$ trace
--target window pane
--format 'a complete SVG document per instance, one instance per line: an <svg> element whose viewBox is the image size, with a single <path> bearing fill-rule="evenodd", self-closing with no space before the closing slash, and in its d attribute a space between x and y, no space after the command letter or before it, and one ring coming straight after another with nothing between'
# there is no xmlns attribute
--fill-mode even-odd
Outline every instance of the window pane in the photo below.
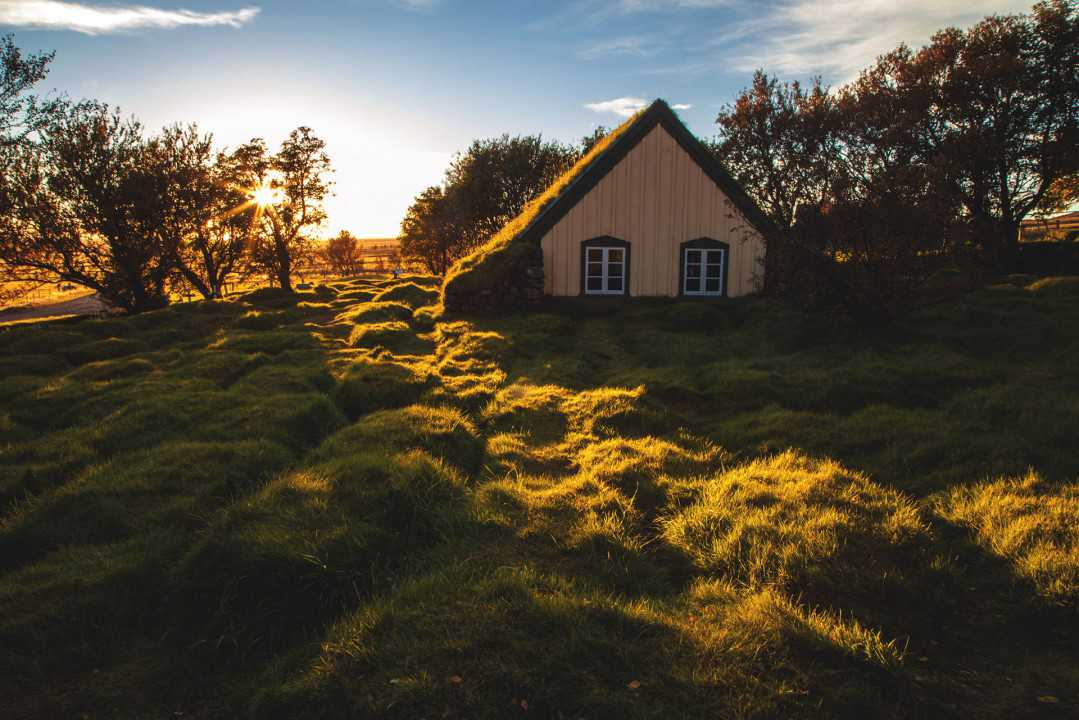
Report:
<svg viewBox="0 0 1079 720"><path fill-rule="evenodd" d="M587 290L592 291L597 291L602 290L602 278L596 277L589 277L587 281Z"/></svg>
<svg viewBox="0 0 1079 720"><path fill-rule="evenodd" d="M608 290L613 291L622 291L623 287L622 277L612 277L608 279Z"/></svg>
<svg viewBox="0 0 1079 720"><path fill-rule="evenodd" d="M687 265L686 272L687 277L692 278L699 278L701 271L701 266L698 264L691 264Z"/></svg>
<svg viewBox="0 0 1079 720"><path fill-rule="evenodd" d="M697 250L687 250L686 253L687 262L692 263L700 263L701 259L701 251Z"/></svg>
<svg viewBox="0 0 1079 720"><path fill-rule="evenodd" d="M708 264L706 271L706 277L711 278L717 278L721 277L722 266L714 264Z"/></svg>
<svg viewBox="0 0 1079 720"><path fill-rule="evenodd" d="M623 268L622 264L618 263L609 263L608 266L608 275L612 277L621 277L623 274Z"/></svg>
<svg viewBox="0 0 1079 720"><path fill-rule="evenodd" d="M685 284L685 292L700 292L700 280L693 278L687 278Z"/></svg>
<svg viewBox="0 0 1079 720"><path fill-rule="evenodd" d="M719 279L707 279L705 288L707 292L718 293L720 289L720 283Z"/></svg>
<svg viewBox="0 0 1079 720"><path fill-rule="evenodd" d="M587 268L587 273L589 277L598 277L602 276L602 268L604 266L600 263L593 263L589 262Z"/></svg>
<svg viewBox="0 0 1079 720"><path fill-rule="evenodd" d="M587 248L587 258L589 262L602 262L602 248Z"/></svg>
<svg viewBox="0 0 1079 720"><path fill-rule="evenodd" d="M623 250L619 248L611 248L608 252L608 258L610 262L622 263L623 258Z"/></svg>

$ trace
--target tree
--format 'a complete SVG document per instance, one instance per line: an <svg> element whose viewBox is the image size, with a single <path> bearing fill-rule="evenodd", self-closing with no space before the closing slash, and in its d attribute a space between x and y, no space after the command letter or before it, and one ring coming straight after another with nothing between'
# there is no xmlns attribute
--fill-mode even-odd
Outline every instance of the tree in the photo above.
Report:
<svg viewBox="0 0 1079 720"><path fill-rule="evenodd" d="M817 77L806 90L799 82L782 83L758 69L749 88L743 90L733 103L723 108L716 120L719 130L717 141L712 144L712 150L769 217L778 232L768 233L764 283L765 291L785 290L791 283L791 274L801 277L807 247L814 247L817 252L824 251L824 244L794 239L789 231L800 211L819 207L832 197L840 167L838 115L832 95Z"/></svg>
<svg viewBox="0 0 1079 720"><path fill-rule="evenodd" d="M147 186L142 162L144 145L140 123L103 104L89 101L58 108L39 131L40 139L6 147L0 190L0 261L9 279L37 283L59 280L72 282L96 290L108 304L134 313L167 304L166 286L177 250L152 230L157 214L146 210Z"/></svg>
<svg viewBox="0 0 1079 720"><path fill-rule="evenodd" d="M935 33L929 45L916 52L902 46L883 57L842 92L841 104L851 117L861 118L880 139L896 150L894 165L923 166L934 192L949 195L960 206L978 244L995 259L1006 262L1016 254L1020 221L1039 206L1058 180L1079 171L1079 71L1079 15L1071 2L1055 0L1037 4L1031 15L991 16L965 31L953 28Z"/></svg>
<svg viewBox="0 0 1079 720"><path fill-rule="evenodd" d="M930 44L916 52L903 45L882 56L851 83L831 94L817 82L806 92L796 83L782 85L758 71L752 86L718 117L721 133L716 152L783 232L769 239L765 287L829 294L864 319L887 317L940 260L965 261L969 249L1004 268L1016 257L1018 224L1028 212L1062 206L1072 195L1079 162L1076 144L1079 139L1079 40L1074 5L1060 0L1038 4L1031 15L989 17L968 30L946 29L934 35Z"/></svg>
<svg viewBox="0 0 1079 720"><path fill-rule="evenodd" d="M442 273L454 261L484 242L523 210L524 206L543 191L579 158L577 148L534 136L504 136L474 141L467 150L454 158L446 172L441 186L427 189L418 197L406 215L401 232L401 251L405 258L419 261L433 272Z"/></svg>
<svg viewBox="0 0 1079 720"><path fill-rule="evenodd" d="M243 148L248 167L260 184L253 186L265 189L256 196L261 205L257 214L261 229L254 247L253 260L256 266L275 279L282 289L292 290L292 273L297 263L310 252L311 244L307 231L317 228L326 218L323 204L330 191L330 182L327 177L332 170L324 141L316 137L308 127L300 127L292 131L276 155L266 158L264 141L256 139Z"/></svg>
<svg viewBox="0 0 1079 720"><path fill-rule="evenodd" d="M346 276L354 275L360 272L363 266L363 259L360 247L359 240L346 230L342 230L338 235L326 241L320 253L323 259L335 274Z"/></svg>
<svg viewBox="0 0 1079 720"><path fill-rule="evenodd" d="M454 225L457 219L446 199L444 189L439 186L432 186L423 191L408 209L401 225L400 250L403 257L419 262L432 274L443 275L460 255L459 234Z"/></svg>
<svg viewBox="0 0 1079 720"><path fill-rule="evenodd" d="M238 150L231 153L218 153L211 169L212 194L211 217L185 246L187 268L195 267L214 298L222 297L225 284L229 279L247 275L247 259L258 229L255 223L257 204L251 195L251 186L247 184L249 172L242 152Z"/></svg>
<svg viewBox="0 0 1079 720"><path fill-rule="evenodd" d="M0 146L11 146L23 142L31 133L40 128L60 105L59 99L44 101L26 93L47 75L49 65L54 57L54 53L37 54L25 57L15 44L13 35L7 34L0 41Z"/></svg>
<svg viewBox="0 0 1079 720"><path fill-rule="evenodd" d="M467 151L455 157L447 171L444 183L447 199L458 215L458 228L461 244L470 249L482 243L522 211L527 203L542 192L578 158L576 149L554 141L544 141L541 136L503 136L496 138L474 141Z"/></svg>
<svg viewBox="0 0 1079 720"><path fill-rule="evenodd" d="M239 183L242 178L232 157L222 154L214 158L211 135L201 135L196 125L168 127L146 144L140 169L144 198L138 205L144 213L147 232L155 236L160 244L175 251L172 261L180 283L193 288L206 299L222 298L225 279L241 267L250 234L250 207L251 203Z"/></svg>
<svg viewBox="0 0 1079 720"><path fill-rule="evenodd" d="M610 128L603 125L599 125L590 133L582 137L580 141L580 145L579 156L583 157L586 154L598 143L608 136L611 132Z"/></svg>
<svg viewBox="0 0 1079 720"><path fill-rule="evenodd" d="M58 101L44 102L27 93L46 76L54 54L40 54L24 57L20 49L15 45L13 36L9 34L0 39L0 153L12 156L12 150L25 142L27 137L56 109ZM14 301L39 283L13 282L10 272L0 260L0 302ZM5 159L17 164L13 156Z"/></svg>
<svg viewBox="0 0 1079 720"><path fill-rule="evenodd" d="M190 194L193 198L192 207L199 209L193 229L182 244L176 261L178 272L205 298L222 298L227 280L247 275L248 270L247 259L258 230L256 223L257 204L252 195L252 174L245 148L241 147L231 153L219 152L211 163L201 149L195 154L199 158L198 189ZM205 143L195 143L194 148L208 147L208 136ZM190 140L185 145L193 146Z"/></svg>
<svg viewBox="0 0 1079 720"><path fill-rule="evenodd" d="M717 155L778 228L785 229L792 225L798 205L818 204L827 196L835 155L835 111L829 91L817 78L806 91L799 82L781 84L758 69L749 88L743 90L734 103L724 108L716 120L720 131L718 142L713 147Z"/></svg>
<svg viewBox="0 0 1079 720"><path fill-rule="evenodd" d="M1065 211L1072 207L1079 206L1079 172L1061 177L1054 181L1044 195L1036 211L1040 215L1050 215L1054 213Z"/></svg>

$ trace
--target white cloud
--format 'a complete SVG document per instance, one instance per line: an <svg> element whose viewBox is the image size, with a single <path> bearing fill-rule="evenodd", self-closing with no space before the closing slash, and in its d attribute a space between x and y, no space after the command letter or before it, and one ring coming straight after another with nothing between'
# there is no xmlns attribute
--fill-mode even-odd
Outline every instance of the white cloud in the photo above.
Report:
<svg viewBox="0 0 1079 720"><path fill-rule="evenodd" d="M583 106L592 112L601 113L609 113L628 118L648 105L649 101L644 98L636 97L620 97L609 100L587 103ZM670 105L673 110L688 110L692 108L693 104L678 103Z"/></svg>
<svg viewBox="0 0 1079 720"><path fill-rule="evenodd" d="M774 74L785 75L808 73L830 75L841 81L852 78L878 56L903 43L916 47L925 44L934 32L948 26L969 26L989 14L1030 11L1031 0L986 0L976 3L965 0L905 0L899 3L894 0L787 0L764 16L747 21L744 28L728 29L725 33L729 39L744 41L734 53L723 53L735 60L736 69L746 71L761 67Z"/></svg>
<svg viewBox="0 0 1079 720"><path fill-rule="evenodd" d="M260 11L259 7L248 7L233 11L199 12L182 9L168 10L138 5L101 5L55 0L0 0L0 24L21 27L60 30L69 30L91 35L151 28L173 28L183 26L222 26L239 27L253 20Z"/></svg>
<svg viewBox="0 0 1079 720"><path fill-rule="evenodd" d="M648 104L644 98L634 97L621 97L610 100L590 103L586 103L584 107L589 110L598 113L612 113L624 117L629 117L644 107Z"/></svg>

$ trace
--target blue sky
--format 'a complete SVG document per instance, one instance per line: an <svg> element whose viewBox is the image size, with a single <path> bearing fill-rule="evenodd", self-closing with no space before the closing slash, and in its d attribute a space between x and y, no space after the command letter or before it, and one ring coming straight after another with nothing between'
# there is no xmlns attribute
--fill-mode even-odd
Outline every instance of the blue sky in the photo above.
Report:
<svg viewBox="0 0 1079 720"><path fill-rule="evenodd" d="M475 138L508 133L539 133L562 140L576 140L598 124L613 125L642 103L661 96L673 104L697 135L713 136L715 115L747 82L757 66L788 80L819 74L834 84L850 78L875 56L901 42L922 45L934 30L947 25L965 26L990 13L1027 11L1034 0L567 0L560 2L504 0L175 0L111 1L0 0L0 27L26 49L58 52L45 88L76 98L91 97L121 106L153 130L171 122L196 122L223 146L233 146L257 135L277 144L291 128L306 123L326 140L337 171L327 233L344 227L362 236L393 236L412 196L438 180L450 156Z"/></svg>

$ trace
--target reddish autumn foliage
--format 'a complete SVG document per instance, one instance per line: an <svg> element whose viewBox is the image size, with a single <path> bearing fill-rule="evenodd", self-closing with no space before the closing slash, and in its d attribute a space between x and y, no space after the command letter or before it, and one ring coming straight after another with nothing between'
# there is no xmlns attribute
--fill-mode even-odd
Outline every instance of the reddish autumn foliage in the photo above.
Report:
<svg viewBox="0 0 1079 720"><path fill-rule="evenodd" d="M1010 267L1016 257L1019 223L1030 212L1058 205L1079 171L1079 50L1079 16L1073 3L1051 0L1037 4L1030 14L989 17L967 30L943 29L918 51L903 45L886 54L852 82L832 91L817 80L807 88L797 83L782 84L759 70L750 87L719 115L720 137L715 150L780 229L770 248L767 284L774 290L788 282L783 265L819 267L827 278L808 270L828 287L845 276L838 299L893 303L934 268L933 258L950 261L974 257L1001 270ZM874 283L873 288L850 288L856 276ZM810 263L803 255L808 251L821 255ZM782 255L793 247L796 261Z"/></svg>

